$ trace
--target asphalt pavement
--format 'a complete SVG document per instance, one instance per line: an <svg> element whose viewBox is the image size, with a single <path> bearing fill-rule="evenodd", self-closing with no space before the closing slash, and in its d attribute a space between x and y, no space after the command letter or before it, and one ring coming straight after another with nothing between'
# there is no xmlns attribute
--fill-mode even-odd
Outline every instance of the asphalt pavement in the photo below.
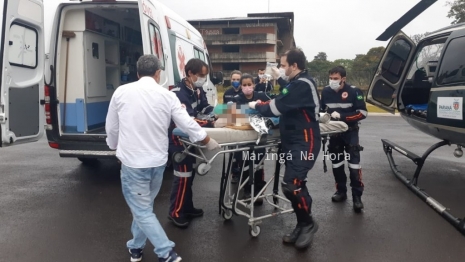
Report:
<svg viewBox="0 0 465 262"><path fill-rule="evenodd" d="M321 156L309 176L309 189L313 199L313 214L321 225L310 248L303 252L282 244L281 239L282 235L293 228L296 222L294 214L286 214L263 220L260 235L256 238L250 237L246 217L236 216L226 222L218 213L218 204L221 164L219 159L205 177L197 176L194 182L194 204L205 211L204 217L195 219L187 229L176 228L167 220L172 175L167 171L160 193L155 202L155 211L170 238L176 243L176 250L183 257L183 261L243 261L343 261L347 262L374 261L378 262L405 261L413 262L436 261L465 261L465 237L402 184L391 172L380 139L386 138L420 155L437 140L415 130L399 117L389 116L369 116L361 125L361 145L365 148L361 153L365 191L362 198L365 208L362 214L353 213L351 197L344 203L331 203L331 196L336 189L328 161L329 172L324 173ZM49 148L44 137L39 142L0 149L0 261L36 262L41 261L130 261L125 243L131 237L130 228L132 217L122 195L119 174L119 165L114 161L103 161L96 167L83 166L77 159L60 158L56 149ZM419 180L419 186L445 206L456 216L465 218L465 158L456 159L453 155L454 147L445 146L432 153L425 164ZM410 178L416 168L412 161L395 153L395 158L400 170ZM158 261L152 246L148 241L144 261ZM260 215L273 210L268 204L256 209ZM266 162L267 178L272 174L273 162Z"/></svg>

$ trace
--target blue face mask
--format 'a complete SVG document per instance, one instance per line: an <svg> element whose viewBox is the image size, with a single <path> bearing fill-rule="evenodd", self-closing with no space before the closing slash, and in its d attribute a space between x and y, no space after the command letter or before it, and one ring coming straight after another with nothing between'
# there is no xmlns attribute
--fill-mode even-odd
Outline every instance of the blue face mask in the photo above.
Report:
<svg viewBox="0 0 465 262"><path fill-rule="evenodd" d="M236 90L240 85L241 84L237 81L238 82L234 81L233 80L232 85Z"/></svg>

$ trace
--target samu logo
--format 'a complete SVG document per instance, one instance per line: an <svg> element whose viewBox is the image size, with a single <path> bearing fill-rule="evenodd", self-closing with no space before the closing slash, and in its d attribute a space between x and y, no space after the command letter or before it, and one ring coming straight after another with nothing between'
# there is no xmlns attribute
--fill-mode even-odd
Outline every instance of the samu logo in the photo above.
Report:
<svg viewBox="0 0 465 262"><path fill-rule="evenodd" d="M453 108L456 110L460 109L459 108L459 102L458 101L454 101L453 104Z"/></svg>

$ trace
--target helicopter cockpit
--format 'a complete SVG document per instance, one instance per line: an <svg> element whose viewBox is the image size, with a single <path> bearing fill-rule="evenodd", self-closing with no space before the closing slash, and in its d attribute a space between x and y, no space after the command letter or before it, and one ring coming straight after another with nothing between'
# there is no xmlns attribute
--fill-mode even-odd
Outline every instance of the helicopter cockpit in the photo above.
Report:
<svg viewBox="0 0 465 262"><path fill-rule="evenodd" d="M411 64L403 86L400 92L400 94L398 110L404 110L407 115L424 119L426 119L428 103L435 73L438 66L438 62L445 43L447 39L448 36L430 39L422 41L418 47L414 58Z"/></svg>

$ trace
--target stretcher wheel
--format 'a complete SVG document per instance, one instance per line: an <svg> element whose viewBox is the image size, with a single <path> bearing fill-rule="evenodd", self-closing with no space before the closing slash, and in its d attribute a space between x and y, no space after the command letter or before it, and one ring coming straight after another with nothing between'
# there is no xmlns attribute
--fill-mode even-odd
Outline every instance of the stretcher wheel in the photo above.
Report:
<svg viewBox="0 0 465 262"><path fill-rule="evenodd" d="M225 220L229 220L231 219L233 215L232 210L227 209L223 209L222 212L222 216Z"/></svg>
<svg viewBox="0 0 465 262"><path fill-rule="evenodd" d="M253 237L257 237L260 233L260 226L256 225L254 226L250 226L249 230L249 234Z"/></svg>
<svg viewBox="0 0 465 262"><path fill-rule="evenodd" d="M172 159L173 163L177 163L178 164L180 163L185 159L186 155L181 152L176 152L175 154L174 152Z"/></svg>
<svg viewBox="0 0 465 262"><path fill-rule="evenodd" d="M196 171L198 175L203 176L207 174L211 167L208 163L204 162L202 162L196 167Z"/></svg>

